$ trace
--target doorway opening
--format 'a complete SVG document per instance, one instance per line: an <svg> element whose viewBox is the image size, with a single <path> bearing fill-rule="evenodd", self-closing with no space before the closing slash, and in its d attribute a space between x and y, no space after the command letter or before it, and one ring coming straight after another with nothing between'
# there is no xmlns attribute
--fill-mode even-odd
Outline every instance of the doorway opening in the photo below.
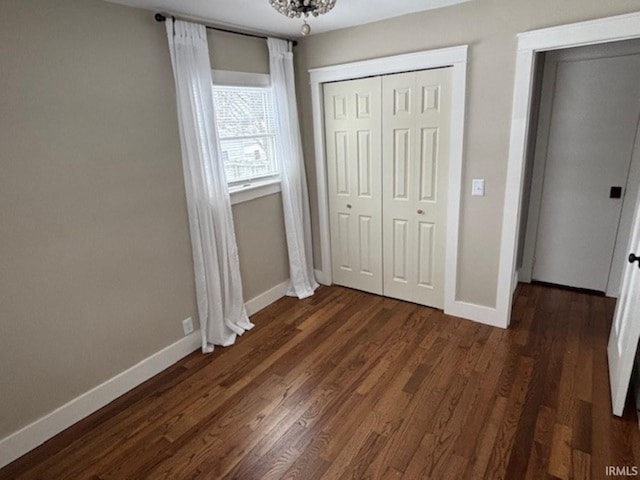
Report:
<svg viewBox="0 0 640 480"><path fill-rule="evenodd" d="M511 316L512 292L518 280L517 262L519 231L524 227L520 217L523 197L527 148L531 132L530 116L535 82L535 65L540 62L538 55L542 52L547 52L567 48L609 43L640 38L640 11L628 14L527 32L518 35L518 46L506 188L498 285L497 310L503 315L508 325ZM640 325L637 321L637 315L640 310L640 269L633 263L640 252L640 204L636 203L631 224L631 235L628 247L634 254L624 266L621 284L607 350L609 365L609 378L613 413L619 416L622 412L628 389L640 334ZM574 257L576 263L582 259Z"/></svg>
<svg viewBox="0 0 640 480"><path fill-rule="evenodd" d="M520 219L521 223L516 261L519 281L526 283L534 281L591 291L614 297L619 296L622 271L626 261L631 225L640 179L640 39L536 53L534 75Z"/></svg>
<svg viewBox="0 0 640 480"><path fill-rule="evenodd" d="M628 252L636 249L638 220L637 201L640 188L640 39L630 40L537 53L535 57L529 135L526 147L520 220L521 224L516 261L518 280L525 283L542 282L618 298L608 352L613 413L622 415L640 332L629 331L637 307L633 284L639 275L628 268Z"/></svg>

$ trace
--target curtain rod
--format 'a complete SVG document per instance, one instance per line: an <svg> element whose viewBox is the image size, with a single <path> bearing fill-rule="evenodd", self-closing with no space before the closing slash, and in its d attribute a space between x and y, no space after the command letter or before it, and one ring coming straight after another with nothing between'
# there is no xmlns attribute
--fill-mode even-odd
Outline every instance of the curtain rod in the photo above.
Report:
<svg viewBox="0 0 640 480"><path fill-rule="evenodd" d="M218 31L228 33L267 40L268 36L239 31L216 27L208 25L204 25L206 29ZM164 22L168 19L164 14L158 13L154 15L157 22ZM291 41L293 46L297 46L298 42L294 40L291 40L286 38L279 38L284 40ZM175 20L177 17L170 17ZM272 37L274 38L278 38L280 37Z"/></svg>

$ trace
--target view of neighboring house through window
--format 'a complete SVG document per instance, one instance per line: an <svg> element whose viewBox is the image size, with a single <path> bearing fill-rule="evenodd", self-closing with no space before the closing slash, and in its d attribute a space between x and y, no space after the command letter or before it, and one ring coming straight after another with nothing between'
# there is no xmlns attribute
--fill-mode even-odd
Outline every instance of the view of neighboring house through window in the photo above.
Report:
<svg viewBox="0 0 640 480"><path fill-rule="evenodd" d="M271 89L267 87L235 87L214 85L213 92L216 121L228 183L233 185L277 175L278 171L275 148L275 119Z"/></svg>

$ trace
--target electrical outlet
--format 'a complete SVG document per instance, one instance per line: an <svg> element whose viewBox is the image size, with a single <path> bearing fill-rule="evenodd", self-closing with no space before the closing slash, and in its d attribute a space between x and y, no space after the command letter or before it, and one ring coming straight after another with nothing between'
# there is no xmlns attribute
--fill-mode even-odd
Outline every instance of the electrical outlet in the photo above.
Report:
<svg viewBox="0 0 640 480"><path fill-rule="evenodd" d="M182 325L184 333L185 337L186 336L194 332L194 330L193 321L191 317L188 318L182 321Z"/></svg>

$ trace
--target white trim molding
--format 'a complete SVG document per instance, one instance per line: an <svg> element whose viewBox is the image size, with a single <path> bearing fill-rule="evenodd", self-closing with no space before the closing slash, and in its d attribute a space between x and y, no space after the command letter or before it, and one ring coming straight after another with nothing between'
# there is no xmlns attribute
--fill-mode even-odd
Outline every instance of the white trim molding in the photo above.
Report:
<svg viewBox="0 0 640 480"><path fill-rule="evenodd" d="M251 182L233 186L229 186L229 190L231 205L234 205L277 193L281 191L281 183L280 178L272 178L268 180Z"/></svg>
<svg viewBox="0 0 640 480"><path fill-rule="evenodd" d="M509 153L507 169L497 293L496 308L500 323L508 326L511 314L514 274L516 270L517 241L521 220L520 215L524 178L524 173L527 139L531 109L531 99L533 84L533 74L535 54L544 51L640 38L640 11L628 14L542 29L518 34L518 51L517 52Z"/></svg>
<svg viewBox="0 0 640 480"><path fill-rule="evenodd" d="M251 316L275 302L286 295L291 281L287 280L286 281L253 298L245 303L245 307L249 316Z"/></svg>
<svg viewBox="0 0 640 480"><path fill-rule="evenodd" d="M464 301L457 300L451 304L448 309L445 306L445 314L470 320L475 322L494 327L505 328L504 324L500 321L495 308L488 307Z"/></svg>
<svg viewBox="0 0 640 480"><path fill-rule="evenodd" d="M129 391L153 377L201 347L201 334L198 330L168 346L101 384L75 398L69 402L21 429L0 440L0 468L7 465L76 423L92 414ZM244 303L249 315L253 315L286 295L289 284L288 280Z"/></svg>
<svg viewBox="0 0 640 480"><path fill-rule="evenodd" d="M317 282L322 285L330 286L332 283L330 279L329 279L325 276L323 271L316 269L314 271L316 279Z"/></svg>
<svg viewBox="0 0 640 480"><path fill-rule="evenodd" d="M553 50L633 39L639 36L640 11L632 13L597 19L535 30L518 34L518 50L545 51Z"/></svg>
<svg viewBox="0 0 640 480"><path fill-rule="evenodd" d="M311 87L313 113L316 175L318 199L320 237L321 267L316 273L319 282L329 286L332 282L329 217L327 175L326 170L326 155L324 135L323 83L420 70L447 67L452 67L452 123L450 145L450 157L447 211L447 222L444 301L445 313L465 318L490 325L505 326L495 320L496 313L495 309L456 300L458 261L460 206L462 187L463 144L464 136L468 45L463 45L442 49L425 51L319 68L309 70Z"/></svg>
<svg viewBox="0 0 640 480"><path fill-rule="evenodd" d="M361 78L405 72L416 70L421 70L451 66L455 64L466 63L467 59L467 45L463 45L435 50L431 50L411 53L331 66L309 69L311 85L316 84Z"/></svg>

